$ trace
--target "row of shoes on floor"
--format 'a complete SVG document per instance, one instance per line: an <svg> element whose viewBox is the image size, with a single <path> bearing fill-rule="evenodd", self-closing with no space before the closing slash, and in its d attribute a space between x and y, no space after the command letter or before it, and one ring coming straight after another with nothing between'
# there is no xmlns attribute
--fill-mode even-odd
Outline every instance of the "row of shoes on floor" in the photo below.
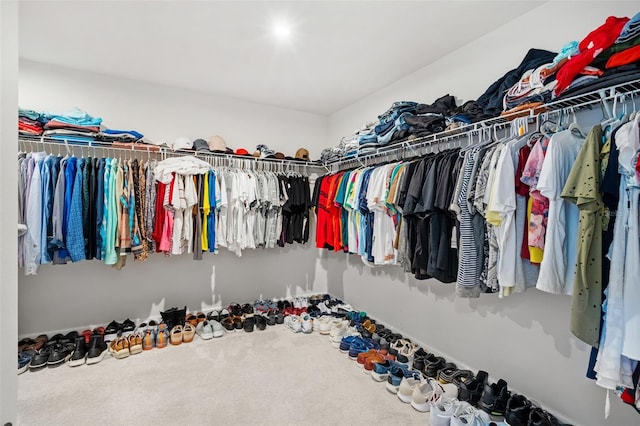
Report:
<svg viewBox="0 0 640 426"><path fill-rule="evenodd" d="M119 360L154 348L165 348L170 344L175 345L192 342L196 334L203 340L222 337L225 330L231 332L241 328L250 333L255 328L263 330L268 326L284 323L284 316L304 313L310 304L329 299L329 295L316 295L311 298L296 297L291 300L258 300L253 305L232 303L228 308L213 311L206 315L202 312L187 313L187 309L172 308L161 312L162 321L158 322L151 320L137 325L129 319L122 322L112 321L105 327L98 327L92 330L85 330L80 333L73 331L66 334L57 334L50 338L43 334L33 338L26 338L18 341L18 375L28 370L37 371L47 367L55 367L68 362L69 366L98 363L109 353Z"/></svg>
<svg viewBox="0 0 640 426"><path fill-rule="evenodd" d="M456 365L441 357L427 351L410 340L367 317L365 312L340 312L313 319L313 329L324 335L328 335L333 346L346 354L376 382L385 382L387 390L420 412L430 412L430 422L432 426L483 426L488 425L529 426L555 426L560 424L557 418L522 395L509 392L506 380L501 379L494 383L489 382L487 373L481 370L476 374L469 370L458 369Z"/></svg>

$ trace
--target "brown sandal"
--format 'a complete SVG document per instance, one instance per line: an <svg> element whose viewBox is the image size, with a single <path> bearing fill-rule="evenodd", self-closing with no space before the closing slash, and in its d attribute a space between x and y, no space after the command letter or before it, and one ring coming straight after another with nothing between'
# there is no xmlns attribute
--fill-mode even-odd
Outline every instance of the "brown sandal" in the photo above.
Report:
<svg viewBox="0 0 640 426"><path fill-rule="evenodd" d="M110 343L109 350L113 356L117 359L121 359L130 356L129 346L129 342L127 338L122 337L118 337L118 338Z"/></svg>
<svg viewBox="0 0 640 426"><path fill-rule="evenodd" d="M171 331L170 339L170 343L173 345L179 345L182 343L183 339L183 326L181 325L176 325Z"/></svg>
<svg viewBox="0 0 640 426"><path fill-rule="evenodd" d="M184 343L189 343L193 341L195 335L196 329L192 324L186 323L183 329L183 335L182 339Z"/></svg>
<svg viewBox="0 0 640 426"><path fill-rule="evenodd" d="M190 324L194 326L197 326L198 320L195 314L189 313L191 314L187 314L185 321Z"/></svg>
<svg viewBox="0 0 640 426"><path fill-rule="evenodd" d="M129 349L131 355L134 355L139 353L142 352L143 348L142 341L142 337L140 333L139 332L135 332L128 337Z"/></svg>

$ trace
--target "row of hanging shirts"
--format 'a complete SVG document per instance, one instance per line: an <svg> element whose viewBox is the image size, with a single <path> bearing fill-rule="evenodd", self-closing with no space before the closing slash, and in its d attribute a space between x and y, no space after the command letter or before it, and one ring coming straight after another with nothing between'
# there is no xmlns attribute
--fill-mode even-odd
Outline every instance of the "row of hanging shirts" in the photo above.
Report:
<svg viewBox="0 0 640 426"><path fill-rule="evenodd" d="M21 152L18 157L19 182L18 199L19 222L27 229L19 238L18 262L27 275L37 273L38 265L50 263L60 264L88 259L97 259L121 269L126 263L127 255L132 254L136 260L145 260L152 251L175 255L188 253L201 260L202 252L219 252L219 247L226 247L238 255L247 248L283 246L288 243L304 242L302 237L294 239L286 233L301 235L309 219L300 205L295 205L296 214L290 214L289 192L308 184L308 178L295 173L278 173L217 167L192 156L177 157L164 160L129 158L60 156L41 152Z"/></svg>

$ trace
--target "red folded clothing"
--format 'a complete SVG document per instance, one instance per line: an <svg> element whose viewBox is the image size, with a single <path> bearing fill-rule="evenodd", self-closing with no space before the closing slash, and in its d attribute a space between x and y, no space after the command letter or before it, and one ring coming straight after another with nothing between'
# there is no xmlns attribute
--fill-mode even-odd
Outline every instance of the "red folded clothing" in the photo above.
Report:
<svg viewBox="0 0 640 426"><path fill-rule="evenodd" d="M580 53L572 58L561 68L557 71L556 78L558 83L555 90L556 95L560 94L569 86L576 76L600 54L605 49L611 46L616 40L629 18L625 17L621 18L611 16L606 19L605 23L591 32L580 42L579 47Z"/></svg>
<svg viewBox="0 0 640 426"><path fill-rule="evenodd" d="M609 59L606 64L607 69L613 68L629 64L636 62L640 60L640 45L636 45L617 53L613 54Z"/></svg>
<svg viewBox="0 0 640 426"><path fill-rule="evenodd" d="M42 127L40 126L35 126L19 121L18 126L19 132L35 135L41 135L43 131Z"/></svg>

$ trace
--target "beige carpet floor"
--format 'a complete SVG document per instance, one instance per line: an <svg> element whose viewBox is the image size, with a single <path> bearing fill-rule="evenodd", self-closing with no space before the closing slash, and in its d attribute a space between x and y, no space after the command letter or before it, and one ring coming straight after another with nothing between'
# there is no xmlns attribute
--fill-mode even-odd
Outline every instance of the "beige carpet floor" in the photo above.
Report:
<svg viewBox="0 0 640 426"><path fill-rule="evenodd" d="M148 351L120 360L107 356L101 363L72 368L67 365L35 372L28 371L18 377L18 425L301 425L392 425L429 424L429 415L418 412L387 391L383 383L375 382L342 353L332 347L327 336L317 334L294 334L281 324L262 331L230 333L221 338L205 341L198 337L191 343Z"/></svg>

